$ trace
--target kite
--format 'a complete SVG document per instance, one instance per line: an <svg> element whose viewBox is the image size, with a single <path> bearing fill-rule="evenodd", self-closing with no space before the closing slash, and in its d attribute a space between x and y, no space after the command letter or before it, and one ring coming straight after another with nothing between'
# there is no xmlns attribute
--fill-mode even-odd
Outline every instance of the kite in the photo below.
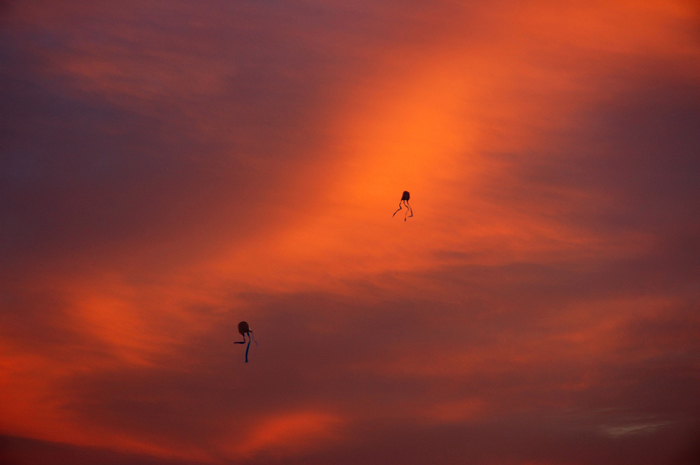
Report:
<svg viewBox="0 0 700 465"><path fill-rule="evenodd" d="M248 335L248 343L245 354L245 362L248 363L248 356L250 344L253 340L253 335L248 323L245 321L241 321L238 325L238 329L239 333L243 336L243 341L235 341L234 344L242 344L246 343L246 335ZM257 341L256 344L257 346Z"/></svg>
<svg viewBox="0 0 700 465"><path fill-rule="evenodd" d="M408 217L413 217L413 212L411 207L409 203L410 195L409 191L404 191L403 193L400 201L398 210L396 210L392 216L392 217L396 215L402 208L402 205L406 206L407 209L405 213L404 221L406 221L407 216Z"/></svg>

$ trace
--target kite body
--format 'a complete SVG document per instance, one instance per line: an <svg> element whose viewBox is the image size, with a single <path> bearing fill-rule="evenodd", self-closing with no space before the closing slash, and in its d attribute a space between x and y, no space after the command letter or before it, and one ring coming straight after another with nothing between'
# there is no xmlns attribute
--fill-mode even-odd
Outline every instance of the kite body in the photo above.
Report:
<svg viewBox="0 0 700 465"><path fill-rule="evenodd" d="M392 217L402 209L402 205L406 207L405 218L404 216L404 221L406 221L407 217L413 217L413 212L409 202L410 198L410 194L408 191L404 191L402 195L401 199L399 203L399 208L393 213Z"/></svg>
<svg viewBox="0 0 700 465"><path fill-rule="evenodd" d="M247 342L247 346L245 354L245 362L248 363L248 356L250 345L253 340L253 336L248 323L245 321L241 321L238 325L238 332L243 336L243 341L234 341L235 344L246 344L246 334L248 337Z"/></svg>
<svg viewBox="0 0 700 465"><path fill-rule="evenodd" d="M238 325L238 330L240 334L244 336L244 340L245 339L245 335L250 332L249 324L245 321L241 321Z"/></svg>

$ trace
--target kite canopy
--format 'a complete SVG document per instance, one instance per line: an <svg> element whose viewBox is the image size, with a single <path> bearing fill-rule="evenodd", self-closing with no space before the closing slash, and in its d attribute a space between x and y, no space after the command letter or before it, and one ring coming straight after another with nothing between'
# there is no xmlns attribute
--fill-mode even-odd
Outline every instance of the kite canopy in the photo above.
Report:
<svg viewBox="0 0 700 465"><path fill-rule="evenodd" d="M245 335L245 334L250 332L250 328L248 323L245 321L240 321L238 325L238 330L240 334Z"/></svg>

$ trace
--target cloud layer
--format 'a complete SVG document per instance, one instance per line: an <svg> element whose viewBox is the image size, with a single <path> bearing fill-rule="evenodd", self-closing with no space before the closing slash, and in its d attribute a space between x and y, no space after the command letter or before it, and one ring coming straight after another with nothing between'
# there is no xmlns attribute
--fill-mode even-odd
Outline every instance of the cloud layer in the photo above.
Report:
<svg viewBox="0 0 700 465"><path fill-rule="evenodd" d="M169 2L75 2L38 1L11 2L0 9L0 174L0 397L0 453L11 463L133 463L138 464L271 463L680 464L698 463L700 363L700 183L700 84L700 12L694 2L590 2L585 5L505 1L455 2ZM239 320L248 320L257 339L246 365L236 329ZM391 217L404 190L410 190L414 218Z"/></svg>

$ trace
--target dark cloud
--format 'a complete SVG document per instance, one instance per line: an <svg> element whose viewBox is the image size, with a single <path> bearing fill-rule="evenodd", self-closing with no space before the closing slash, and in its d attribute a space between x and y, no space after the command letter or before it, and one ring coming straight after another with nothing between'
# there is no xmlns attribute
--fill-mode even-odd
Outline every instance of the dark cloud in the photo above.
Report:
<svg viewBox="0 0 700 465"><path fill-rule="evenodd" d="M284 200L277 189L295 184L290 175L314 145L304 127L320 83L300 78L316 60L268 44L262 48L275 54L266 57L254 49L226 50L224 41L213 44L235 63L232 74L222 76L224 86L211 94L204 88L201 95L182 94L183 89L176 88L146 92L137 75L152 72L172 81L162 85L178 86L177 74L204 63L183 61L181 70L162 60L161 53L184 53L186 57L197 53L197 45L182 44L177 50L163 50L168 31L157 27L156 44L144 41L143 62L111 27L106 27L101 40L86 42L97 50L84 49L83 35L88 24L60 31L62 35L37 37L21 29L4 33L2 85L3 116L2 195L2 256L16 267L46 257L55 260L119 260L120 248L139 242L150 260L161 258L172 243L180 253L203 247L203 235L212 244L215 235L231 240L253 230L260 202L271 199ZM91 66L120 70L106 73L107 89L94 88L85 76L67 74L60 66L60 58L77 56ZM286 210L272 209L279 219L290 217Z"/></svg>
<svg viewBox="0 0 700 465"><path fill-rule="evenodd" d="M106 465L117 465L127 463L135 465L201 465L202 462L185 461L174 459L165 459L144 455L122 453L102 448L78 446L9 436L0 436L0 459L5 463L16 465L30 465L50 460L53 465L83 465L99 463Z"/></svg>
<svg viewBox="0 0 700 465"><path fill-rule="evenodd" d="M537 215L556 216L560 221L565 219L580 228L606 233L628 232L655 234L675 234L697 226L699 189L696 180L700 172L700 164L695 154L700 143L700 137L695 129L700 121L700 89L694 79L642 72L639 65L631 65L606 89L613 95L583 111L579 124L546 135L548 147L539 152L491 155L506 161L512 170L513 182L508 184L494 180L485 195L495 195L498 202L515 197L517 205Z"/></svg>

